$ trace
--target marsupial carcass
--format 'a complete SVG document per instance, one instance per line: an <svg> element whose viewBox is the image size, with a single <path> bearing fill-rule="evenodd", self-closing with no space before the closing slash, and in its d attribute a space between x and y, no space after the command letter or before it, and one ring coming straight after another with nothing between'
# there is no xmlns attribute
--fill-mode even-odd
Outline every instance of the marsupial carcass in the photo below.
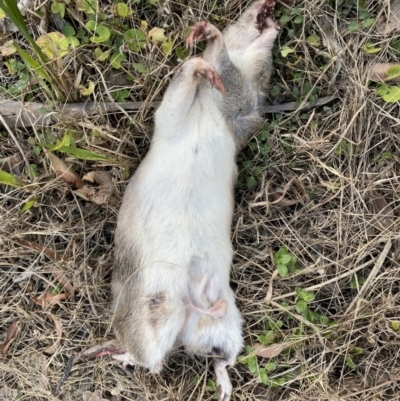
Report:
<svg viewBox="0 0 400 401"><path fill-rule="evenodd" d="M227 27L223 33L210 23L203 21L195 23L187 40L188 47L201 40L208 42L203 56L191 58L185 62L172 80L155 115L155 127L150 150L136 171L127 188L119 214L116 233L115 267L112 280L113 310L113 325L118 344L124 352L114 356L127 364L140 365L155 373L159 373L167 355L177 346L184 346L189 353L212 357L216 375L220 401L230 399L232 388L226 367L234 364L243 344L241 329L242 321L229 280L233 251L231 240L231 224L234 206L233 192L237 175L236 154L263 122L262 110L272 67L272 48L277 35L277 27L273 18L274 0L260 0L251 5L236 22Z"/></svg>

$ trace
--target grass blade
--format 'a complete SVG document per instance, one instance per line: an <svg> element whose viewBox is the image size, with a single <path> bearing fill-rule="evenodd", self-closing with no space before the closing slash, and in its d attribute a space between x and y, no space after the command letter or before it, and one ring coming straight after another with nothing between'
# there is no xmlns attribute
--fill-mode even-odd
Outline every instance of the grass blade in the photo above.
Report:
<svg viewBox="0 0 400 401"><path fill-rule="evenodd" d="M5 171L1 170L0 171L0 184L2 184L12 186L16 188L20 188L24 186L26 184L23 180L16 176Z"/></svg>
<svg viewBox="0 0 400 401"><path fill-rule="evenodd" d="M33 48L38 57L44 62L46 62L49 60L47 58L28 31L24 18L21 13L14 0L0 0L0 7L4 12L9 19L10 19Z"/></svg>

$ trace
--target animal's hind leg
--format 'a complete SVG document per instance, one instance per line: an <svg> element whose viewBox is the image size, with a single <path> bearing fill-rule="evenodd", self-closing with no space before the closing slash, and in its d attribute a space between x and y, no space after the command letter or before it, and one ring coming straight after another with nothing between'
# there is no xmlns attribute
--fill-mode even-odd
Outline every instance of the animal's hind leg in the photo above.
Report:
<svg viewBox="0 0 400 401"><path fill-rule="evenodd" d="M206 21L199 21L193 26L191 31L187 39L186 43L187 47L193 47L194 44L199 41L206 40L207 42L207 46L203 54L203 59L213 64L217 64L218 59L223 51L226 51L224 43L223 36L220 30L213 25Z"/></svg>
<svg viewBox="0 0 400 401"><path fill-rule="evenodd" d="M261 5L258 10L256 19L257 23L257 27L262 34L266 29L271 28L278 29L278 27L274 20L273 9L274 11L275 5L275 1L273 0L265 0Z"/></svg>
<svg viewBox="0 0 400 401"><path fill-rule="evenodd" d="M213 363L216 376L216 381L218 389L218 401L229 401L232 391L232 385L226 367L231 364L225 359L221 358L213 358Z"/></svg>
<svg viewBox="0 0 400 401"><path fill-rule="evenodd" d="M246 50L246 54L250 55L258 50L272 49L273 46L278 33L279 27L275 21L274 17L273 12L275 5L275 0L264 0L266 1L257 4L256 13L253 17L255 18L257 28L261 35L256 38L250 45Z"/></svg>

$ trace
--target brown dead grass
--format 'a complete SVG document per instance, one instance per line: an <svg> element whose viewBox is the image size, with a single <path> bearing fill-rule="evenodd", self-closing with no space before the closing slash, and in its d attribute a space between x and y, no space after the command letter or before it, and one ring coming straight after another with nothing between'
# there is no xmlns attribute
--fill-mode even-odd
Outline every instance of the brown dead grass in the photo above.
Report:
<svg viewBox="0 0 400 401"><path fill-rule="evenodd" d="M383 103L374 93L374 84L367 85L364 73L370 62L394 62L399 59L390 46L393 36L378 35L373 28L352 33L345 30L348 22L338 18L337 11L320 0L297 1L305 16L303 24L296 25L294 39L288 39L283 30L276 53L282 45L292 46L302 61L292 66L287 58L274 75L272 84L281 86L279 101L292 101L293 73L301 74L300 88L307 79L321 96L337 93L340 98L325 108L287 113L281 118L289 124L272 128L268 142L271 148L266 156L248 146L240 156L262 167L262 180L251 190L237 190L237 205L231 237L236 250L232 274L232 283L245 320L244 333L246 344L254 344L269 319L284 321L275 341L281 343L295 341L297 345L274 359L277 367L270 377L286 377L284 386L271 389L263 384L240 363L231 369L235 400L398 400L400 389L400 335L391 322L400 320L399 226L400 164L400 105ZM26 179L25 160L37 164L40 172L33 192L0 186L0 342L13 321L21 321L21 331L5 357L0 357L0 398L6 399L5 386L20 400L78 400L84 391L100 390L105 398L128 400L211 400L216 393L208 388L207 380L214 377L209 363L178 350L172 355L160 376L153 376L141 369L123 369L109 358L79 361L66 381L58 398L51 395L73 353L112 338L109 325L110 279L113 262L113 238L118 207L100 206L85 201L72 193L68 184L56 179L44 154L34 156L27 138L36 136L44 130L37 126L30 130L16 130L15 136L23 156L12 138L6 135L0 136L2 168ZM119 161L118 165L72 160L79 175L95 170L109 171L121 196L128 178L147 151L151 134L152 111L143 109L134 114L122 113L77 121L62 121L47 129L59 138L68 129L74 129L88 138L89 150L103 151ZM167 25L166 33L177 39L176 45L183 43L182 30L199 18L208 18L223 27L236 17L245 4L239 1L228 2L227 6L202 0L189 6L167 1L158 7L137 5L136 21L147 20L149 27ZM127 86L136 101L159 101L176 65L176 58L166 58L156 46L138 56L128 52L128 60L145 64L150 72ZM31 300L58 285L51 272L55 269L62 270L74 286L75 296L45 309ZM295 287L314 290L316 297L309 308L326 316L334 326L313 325L295 312ZM283 245L298 257L300 270L283 279L271 276L275 269L271 255ZM334 37L342 50L339 56L325 43L315 50L303 38L313 33L323 37L322 16L335 17ZM108 70L94 63L84 48L77 51L73 62L85 66L83 77L102 82ZM384 226L378 224L370 198L373 189L389 204L391 213ZM388 15L389 0L369 3L370 14L375 17ZM57 339L53 314L61 321L63 331L61 343L53 355L44 353ZM290 207L274 202L292 178L295 182L284 195L289 199L305 198ZM378 43L382 50L375 56L367 55L361 47L368 42ZM21 206L34 196L39 201L28 212L21 214ZM26 247L26 241L54 250L57 260L38 248ZM349 287L356 272L361 281L358 289ZM102 133L95 141L90 135L91 128ZM351 357L355 367L347 366L345 357ZM273 292L267 305L265 298L269 289ZM334 151L345 142L347 146L342 152ZM99 86L99 97L109 94ZM330 66L321 71L321 63Z"/></svg>

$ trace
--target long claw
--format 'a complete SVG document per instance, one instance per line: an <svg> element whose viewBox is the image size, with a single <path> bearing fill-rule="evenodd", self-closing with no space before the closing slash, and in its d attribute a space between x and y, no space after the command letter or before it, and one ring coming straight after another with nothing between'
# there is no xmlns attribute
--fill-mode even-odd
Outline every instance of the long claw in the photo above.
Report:
<svg viewBox="0 0 400 401"><path fill-rule="evenodd" d="M207 32L206 28L208 23L207 21L199 21L193 26L189 35L186 41L186 46L187 48L192 47L198 42L207 38Z"/></svg>

